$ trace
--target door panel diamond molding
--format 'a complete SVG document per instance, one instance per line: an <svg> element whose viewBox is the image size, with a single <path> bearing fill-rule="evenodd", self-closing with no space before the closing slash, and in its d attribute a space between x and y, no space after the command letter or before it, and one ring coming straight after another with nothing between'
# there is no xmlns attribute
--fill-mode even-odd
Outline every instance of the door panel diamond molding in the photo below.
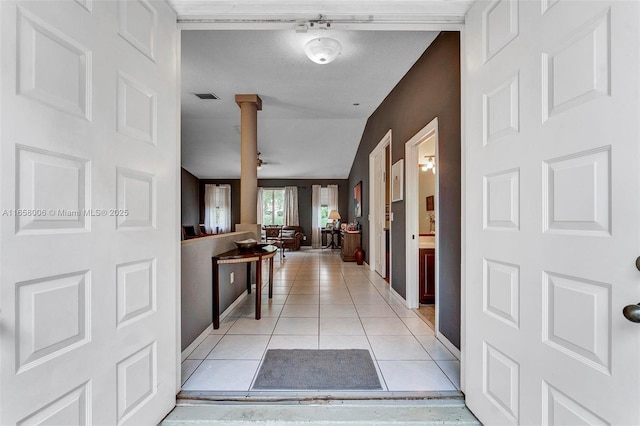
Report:
<svg viewBox="0 0 640 426"><path fill-rule="evenodd" d="M550 425L580 425L607 426L611 423L608 423L574 400L547 383L543 381L543 424Z"/></svg>
<svg viewBox="0 0 640 426"><path fill-rule="evenodd" d="M518 0L496 0L487 7L482 16L483 51L484 63L488 61L496 54L509 44L512 40L516 38L519 32L518 11Z"/></svg>
<svg viewBox="0 0 640 426"><path fill-rule="evenodd" d="M119 26L119 34L129 43L143 54L155 62L156 51L157 25L157 13L149 1L145 0L119 0L118 6Z"/></svg>
<svg viewBox="0 0 640 426"><path fill-rule="evenodd" d="M17 328L16 332L17 370L20 373L81 346L90 341L91 337L90 322L90 275L89 270L16 283L16 312Z"/></svg>
<svg viewBox="0 0 640 426"><path fill-rule="evenodd" d="M91 399L91 382L89 381L69 392L17 423L20 426L51 425L87 425L91 424L91 412L89 402Z"/></svg>
<svg viewBox="0 0 640 426"><path fill-rule="evenodd" d="M518 423L519 403L519 364L515 361L487 343L483 342L484 371L483 372L483 391L486 397L510 419L515 423Z"/></svg>
<svg viewBox="0 0 640 426"><path fill-rule="evenodd" d="M543 208L545 213L543 219L543 231L551 233L564 233L582 235L596 235L609 236L611 232L611 146L596 149L550 160L543 163Z"/></svg>
<svg viewBox="0 0 640 426"><path fill-rule="evenodd" d="M489 230L505 230L514 231L519 230L519 218L520 214L519 209L519 168L484 176L483 194L484 202L484 229Z"/></svg>
<svg viewBox="0 0 640 426"><path fill-rule="evenodd" d="M137 410L143 406L157 391L157 343L153 342L121 361L117 365L117 402L118 424L122 424L128 418Z"/></svg>
<svg viewBox="0 0 640 426"><path fill-rule="evenodd" d="M157 94L121 71L118 75L118 93L117 130L122 134L151 144L156 146L157 110Z"/></svg>
<svg viewBox="0 0 640 426"><path fill-rule="evenodd" d="M606 374L610 374L611 338L611 286L607 284L544 271L543 276L543 341L550 346ZM572 314L580 311L580 316Z"/></svg>
<svg viewBox="0 0 640 426"><path fill-rule="evenodd" d="M519 75L517 74L495 89L488 93L483 95L483 107L484 135L483 144L484 146L498 139L508 135L517 133L519 130Z"/></svg>
<svg viewBox="0 0 640 426"><path fill-rule="evenodd" d="M18 12L17 57L17 93L59 110L91 120L91 52L82 45L38 17L19 7Z"/></svg>
<svg viewBox="0 0 640 426"><path fill-rule="evenodd" d="M16 208L26 214L16 216L16 232L20 234L43 234L88 231L90 226L90 217L84 214L87 210L90 191L90 166L88 161L83 159L30 147L18 145L16 155L17 168Z"/></svg>
<svg viewBox="0 0 640 426"><path fill-rule="evenodd" d="M611 62L610 45L610 10L608 9L572 34L566 41L559 43L559 47L551 51L542 54L543 72L543 121L554 115L568 110L593 99L610 95L611 84L610 79Z"/></svg>
<svg viewBox="0 0 640 426"><path fill-rule="evenodd" d="M118 327L122 327L155 311L156 307L156 263L154 259L138 261L122 264L116 266L117 286L117 311Z"/></svg>
<svg viewBox="0 0 640 426"><path fill-rule="evenodd" d="M519 328L519 295L520 289L519 266L507 263L492 260L484 259L484 278L483 282L484 288L484 296L483 301L485 313L502 322L517 329Z"/></svg>
<svg viewBox="0 0 640 426"><path fill-rule="evenodd" d="M155 227L156 208L155 191L155 178L152 174L121 168L117 168L117 210L126 212L126 215L117 216L117 229L149 229Z"/></svg>

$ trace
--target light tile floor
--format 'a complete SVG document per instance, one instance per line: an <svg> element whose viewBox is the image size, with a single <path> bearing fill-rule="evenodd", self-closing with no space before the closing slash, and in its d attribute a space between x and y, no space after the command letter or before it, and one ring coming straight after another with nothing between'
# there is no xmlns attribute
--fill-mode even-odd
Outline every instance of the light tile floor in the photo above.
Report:
<svg viewBox="0 0 640 426"><path fill-rule="evenodd" d="M370 351L378 372L383 392L457 391L460 387L459 360L435 338L433 329L417 314L392 295L385 280L364 266L342 262L338 250L320 249L310 249L287 253L283 262L277 260L274 265L274 297L269 301L265 282L262 304L262 320L254 320L255 291L239 303L237 307L222 319L220 328L207 337L182 363L183 391L203 391L246 392L250 390L267 349L279 348L288 349L366 349Z"/></svg>

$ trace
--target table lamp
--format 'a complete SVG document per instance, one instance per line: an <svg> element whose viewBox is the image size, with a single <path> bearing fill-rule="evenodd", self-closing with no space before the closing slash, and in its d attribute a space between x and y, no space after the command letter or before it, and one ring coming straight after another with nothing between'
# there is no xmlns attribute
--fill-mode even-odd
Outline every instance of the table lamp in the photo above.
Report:
<svg viewBox="0 0 640 426"><path fill-rule="evenodd" d="M333 220L333 225L335 229L337 223L341 218L341 217L338 211L336 210L331 210L327 218Z"/></svg>

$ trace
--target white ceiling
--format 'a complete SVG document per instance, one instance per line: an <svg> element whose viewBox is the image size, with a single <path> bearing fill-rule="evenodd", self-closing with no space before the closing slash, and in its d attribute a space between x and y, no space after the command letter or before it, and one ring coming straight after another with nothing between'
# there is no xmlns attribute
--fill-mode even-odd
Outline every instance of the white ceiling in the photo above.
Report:
<svg viewBox="0 0 640 426"><path fill-rule="evenodd" d="M257 93L263 100L263 110L258 113L258 149L265 164L258 174L258 178L347 178L367 119L437 36L438 31L408 31L415 23L419 29L435 29L424 22L462 22L464 14L473 1L465 0L339 0L325 1L303 0L215 0L170 0L184 29L182 35L182 166L199 178L238 178L240 174L240 111L234 100L235 93ZM319 35L338 39L344 45L341 55L330 65L317 65L302 53L305 42ZM296 33L293 25L319 18L323 21L333 19L330 29ZM193 93L214 92L221 100L199 100ZM405 31L388 31L398 26L384 26L391 22L401 22L410 26L399 26ZM216 28L212 30L192 30L195 28Z"/></svg>

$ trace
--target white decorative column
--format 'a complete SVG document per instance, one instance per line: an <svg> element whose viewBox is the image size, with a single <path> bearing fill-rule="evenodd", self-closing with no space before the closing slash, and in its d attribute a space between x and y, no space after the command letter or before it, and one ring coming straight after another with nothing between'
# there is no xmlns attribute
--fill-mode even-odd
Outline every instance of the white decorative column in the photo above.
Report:
<svg viewBox="0 0 640 426"><path fill-rule="evenodd" d="M257 209L257 114L262 108L262 102L260 97L256 94L236 94L235 100L241 110L241 171L240 194L240 223L236 227L236 231L252 231L256 233L256 239L260 239L260 231L258 226Z"/></svg>

